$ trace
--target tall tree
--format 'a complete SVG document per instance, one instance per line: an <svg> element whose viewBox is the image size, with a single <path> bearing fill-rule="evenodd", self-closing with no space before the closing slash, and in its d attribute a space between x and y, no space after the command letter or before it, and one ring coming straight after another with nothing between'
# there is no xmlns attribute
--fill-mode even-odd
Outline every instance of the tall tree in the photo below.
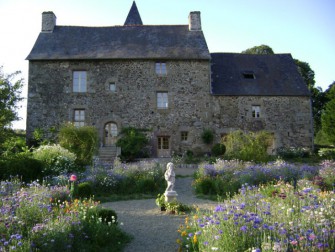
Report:
<svg viewBox="0 0 335 252"><path fill-rule="evenodd" d="M328 139L331 143L335 144L335 97L326 104L321 118L322 120L322 129L323 131L326 135Z"/></svg>
<svg viewBox="0 0 335 252"><path fill-rule="evenodd" d="M327 90L325 90L325 95L328 101L329 101L335 98L335 81L330 85L329 86Z"/></svg>
<svg viewBox="0 0 335 252"><path fill-rule="evenodd" d="M303 78L309 89L309 90L313 90L311 89L314 88L315 84L315 75L314 71L313 71L308 63L295 59L295 62L298 68L299 73L300 73Z"/></svg>
<svg viewBox="0 0 335 252"><path fill-rule="evenodd" d="M23 98L20 96L23 83L23 79L18 79L19 71L11 74L7 75L3 73L3 68L4 67L0 66L0 143L2 143L9 131L9 128L12 122L12 121L20 119L19 118L16 110L19 108L18 104Z"/></svg>
<svg viewBox="0 0 335 252"><path fill-rule="evenodd" d="M270 47L266 45L262 45L258 46L255 46L251 48L247 49L244 51L241 52L244 54L274 54L274 52L271 47Z"/></svg>

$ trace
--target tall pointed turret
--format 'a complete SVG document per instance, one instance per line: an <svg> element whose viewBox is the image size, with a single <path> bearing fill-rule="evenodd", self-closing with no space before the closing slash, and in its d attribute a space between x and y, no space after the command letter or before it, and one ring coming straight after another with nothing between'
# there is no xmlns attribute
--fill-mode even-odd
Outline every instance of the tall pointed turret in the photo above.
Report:
<svg viewBox="0 0 335 252"><path fill-rule="evenodd" d="M134 1L128 15L124 24L125 25L143 25L139 12L136 5L135 1Z"/></svg>

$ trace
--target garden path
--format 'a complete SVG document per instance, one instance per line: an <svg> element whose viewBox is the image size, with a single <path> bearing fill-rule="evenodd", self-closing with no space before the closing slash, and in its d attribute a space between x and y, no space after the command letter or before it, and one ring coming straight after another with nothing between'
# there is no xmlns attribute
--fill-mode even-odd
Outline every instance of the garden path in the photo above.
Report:
<svg viewBox="0 0 335 252"><path fill-rule="evenodd" d="M135 238L126 247L124 252L172 252L177 251L178 247L176 241L180 235L177 231L180 225L184 223L186 215L172 215L165 212L161 212L155 203L155 199L148 199L144 200L134 200L113 202L103 203L102 206L116 210L118 217L118 222L122 224L120 228ZM195 205L201 209L208 210L212 209L216 206L215 202L196 198L192 191L192 176L195 170L191 168L176 168L175 171L176 175L189 176L187 177L180 177L176 179L175 191L179 194L177 200L183 203L191 206Z"/></svg>

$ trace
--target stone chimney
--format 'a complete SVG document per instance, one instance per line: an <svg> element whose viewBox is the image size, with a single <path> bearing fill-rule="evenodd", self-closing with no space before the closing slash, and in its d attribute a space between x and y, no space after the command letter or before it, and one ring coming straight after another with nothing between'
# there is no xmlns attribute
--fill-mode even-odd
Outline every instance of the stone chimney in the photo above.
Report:
<svg viewBox="0 0 335 252"><path fill-rule="evenodd" d="M51 11L47 12L43 12L42 15L42 32L53 32L53 30L56 25L56 18L55 14Z"/></svg>
<svg viewBox="0 0 335 252"><path fill-rule="evenodd" d="M189 30L192 31L200 31L202 30L201 25L200 11L193 11L195 12L190 12L189 17Z"/></svg>

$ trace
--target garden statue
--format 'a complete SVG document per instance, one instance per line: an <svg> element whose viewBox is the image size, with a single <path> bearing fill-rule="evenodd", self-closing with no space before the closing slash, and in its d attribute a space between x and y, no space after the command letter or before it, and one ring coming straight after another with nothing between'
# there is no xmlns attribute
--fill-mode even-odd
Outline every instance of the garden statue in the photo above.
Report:
<svg viewBox="0 0 335 252"><path fill-rule="evenodd" d="M164 175L165 177L166 182L167 180L167 186L166 191L173 191L175 182L175 179L174 164L170 162L167 164L167 168L166 171Z"/></svg>
<svg viewBox="0 0 335 252"><path fill-rule="evenodd" d="M170 202L176 200L177 194L174 190L175 182L175 178L174 165L171 161L167 164L167 168L164 175L165 179L167 182L167 187L165 193L164 192L166 202Z"/></svg>

